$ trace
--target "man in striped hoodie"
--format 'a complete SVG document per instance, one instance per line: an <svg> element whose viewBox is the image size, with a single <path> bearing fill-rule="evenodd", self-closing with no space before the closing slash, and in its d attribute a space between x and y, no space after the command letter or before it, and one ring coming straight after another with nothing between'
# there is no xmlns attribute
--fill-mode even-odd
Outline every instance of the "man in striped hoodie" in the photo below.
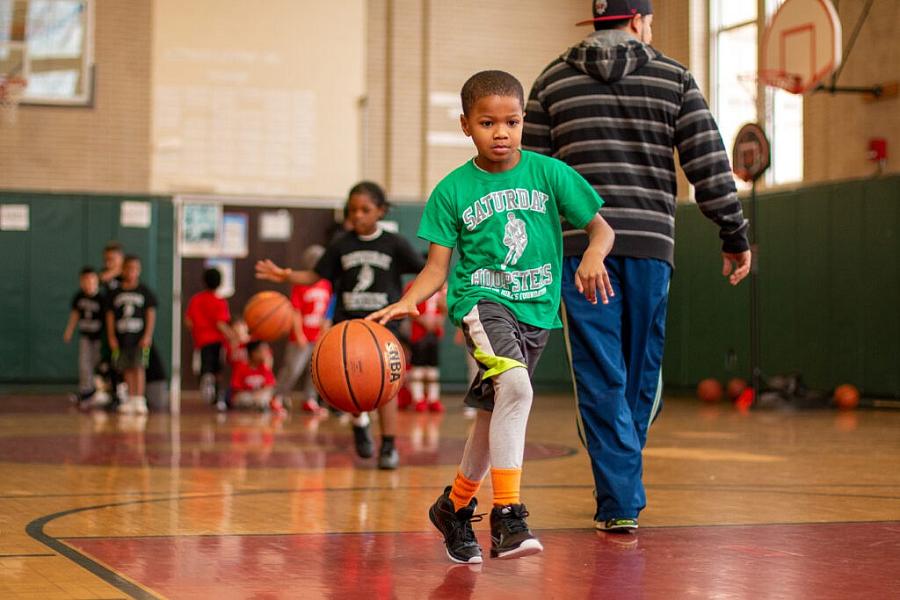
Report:
<svg viewBox="0 0 900 600"><path fill-rule="evenodd" d="M565 316L564 324L575 376L581 435L591 457L597 507L593 523L597 529L622 532L637 528L637 517L646 504L641 455L649 426L660 408L662 358L669 283L673 265L676 200L675 149L685 173L695 189L695 197L702 213L718 225L722 243L723 273L734 286L750 272L750 254L744 219L721 136L707 104L688 69L651 47L653 14L650 0L593 0L593 18L595 31L551 63L535 81L528 103L522 147L564 160L586 178L606 202L601 212L616 232L615 244L605 263L616 295L607 305L592 305L577 293L572 279L588 239L578 231L565 226L562 294Z"/></svg>

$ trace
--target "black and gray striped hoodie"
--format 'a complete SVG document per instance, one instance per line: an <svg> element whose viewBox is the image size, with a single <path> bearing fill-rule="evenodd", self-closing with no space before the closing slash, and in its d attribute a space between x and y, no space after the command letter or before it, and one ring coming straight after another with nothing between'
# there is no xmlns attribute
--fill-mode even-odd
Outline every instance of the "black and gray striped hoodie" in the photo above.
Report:
<svg viewBox="0 0 900 600"><path fill-rule="evenodd" d="M563 160L584 176L606 202L601 213L617 233L612 255L642 258L657 258L673 264L676 197L674 149L690 182L695 186L695 197L701 211L719 226L723 251L738 253L748 249L747 226L737 196L728 158L718 128L693 78L685 67L622 31L596 31L550 64L535 81L527 106L522 147ZM582 231L565 231L565 255L579 255L588 246Z"/></svg>

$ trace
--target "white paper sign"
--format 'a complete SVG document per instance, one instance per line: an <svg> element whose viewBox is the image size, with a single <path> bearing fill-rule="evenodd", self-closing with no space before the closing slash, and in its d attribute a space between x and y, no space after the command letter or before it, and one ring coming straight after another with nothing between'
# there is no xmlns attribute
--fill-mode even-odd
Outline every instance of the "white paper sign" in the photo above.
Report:
<svg viewBox="0 0 900 600"><path fill-rule="evenodd" d="M5 231L29 231L29 205L25 204L5 204L0 206L0 230Z"/></svg>
<svg viewBox="0 0 900 600"><path fill-rule="evenodd" d="M290 239L292 231L292 219L290 213L284 209L276 211L265 212L261 214L259 233L261 239L267 241L285 241Z"/></svg>
<svg viewBox="0 0 900 600"><path fill-rule="evenodd" d="M135 201L125 201L121 203L120 212L120 223L122 227L147 228L151 225L151 206L149 202Z"/></svg>
<svg viewBox="0 0 900 600"><path fill-rule="evenodd" d="M248 215L243 213L224 213L223 218L223 229L220 254L226 257L235 257L242 258L248 256Z"/></svg>

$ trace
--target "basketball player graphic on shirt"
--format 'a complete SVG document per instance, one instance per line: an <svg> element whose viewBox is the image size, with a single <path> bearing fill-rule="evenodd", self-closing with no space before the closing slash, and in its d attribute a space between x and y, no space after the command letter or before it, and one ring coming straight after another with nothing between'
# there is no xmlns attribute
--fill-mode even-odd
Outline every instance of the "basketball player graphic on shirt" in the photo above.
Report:
<svg viewBox="0 0 900 600"><path fill-rule="evenodd" d="M521 257L528 243L528 237L526 231L526 225L524 221L516 217L514 213L511 211L507 213L508 221L505 227L503 242L509 249L501 269L504 270L510 265L515 266Z"/></svg>
<svg viewBox="0 0 900 600"><path fill-rule="evenodd" d="M368 264L364 264L358 273L357 278L357 282L352 291L355 293L368 290L374 282L375 275L372 266Z"/></svg>

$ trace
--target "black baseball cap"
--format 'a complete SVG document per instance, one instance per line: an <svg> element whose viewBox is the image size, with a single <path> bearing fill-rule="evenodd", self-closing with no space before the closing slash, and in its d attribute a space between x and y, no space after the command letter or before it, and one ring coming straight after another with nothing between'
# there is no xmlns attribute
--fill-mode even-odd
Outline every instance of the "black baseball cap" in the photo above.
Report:
<svg viewBox="0 0 900 600"><path fill-rule="evenodd" d="M649 15L653 13L651 0L592 0L592 6L593 18L576 23L577 26L589 24L600 21L609 21L630 19L637 15Z"/></svg>

